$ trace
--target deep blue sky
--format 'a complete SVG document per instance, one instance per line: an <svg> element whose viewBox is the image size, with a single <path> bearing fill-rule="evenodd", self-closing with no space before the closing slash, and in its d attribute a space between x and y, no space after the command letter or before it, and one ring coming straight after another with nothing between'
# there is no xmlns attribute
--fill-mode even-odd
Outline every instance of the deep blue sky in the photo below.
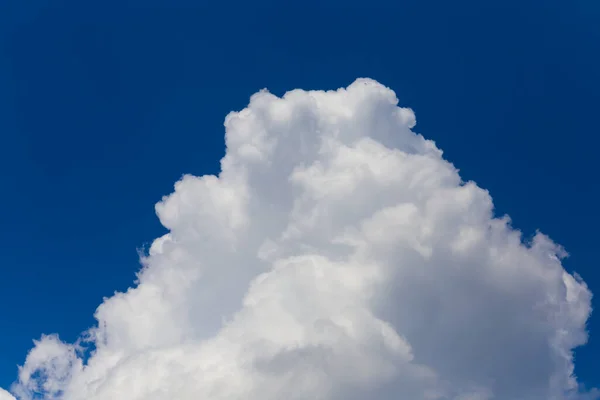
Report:
<svg viewBox="0 0 600 400"><path fill-rule="evenodd" d="M296 7L227 4L219 9L194 6L192 1L0 1L0 386L8 387L34 338L53 331L70 341L93 323L92 314L104 297L129 286L138 267L136 249L163 233L152 208L183 173L215 173L224 150L222 121L229 111L243 108L251 94L265 86L278 95L292 88L333 89L350 84L356 77L371 77L396 90L402 104L413 108L417 116L417 131L436 141L466 179L472 179L491 192L499 213L508 213L528 236L538 228L566 247L571 255L565 266L580 273L595 293L600 293L600 273L597 267L598 216L598 165L600 89L600 6L593 1L448 1L338 2L316 8L303 2ZM600 377L594 369L600 356L600 317L593 316L590 325L592 336L589 345L577 354L577 373L586 384L600 386Z"/></svg>

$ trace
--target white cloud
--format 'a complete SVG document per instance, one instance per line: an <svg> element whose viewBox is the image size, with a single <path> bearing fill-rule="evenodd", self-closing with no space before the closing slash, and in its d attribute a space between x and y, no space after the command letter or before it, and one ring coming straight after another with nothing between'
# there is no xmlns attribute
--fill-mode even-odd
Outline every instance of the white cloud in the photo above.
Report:
<svg viewBox="0 0 600 400"><path fill-rule="evenodd" d="M371 80L359 79L347 88L329 92L293 90L280 99L264 90L252 96L249 107L225 118L227 150L219 176L185 176L156 207L159 219L171 232L153 243L135 288L105 300L95 313L99 325L88 333L95 350L84 364L79 344L64 344L55 336L44 336L28 355L13 391L20 400L33 400L35 391L44 393L47 399L79 400L314 399L371 399L537 400L582 398L573 371L572 349L587 342L585 325L590 312L591 294L581 279L566 272L559 261L566 253L540 232L526 245L507 218L494 218L491 196L472 182L464 182L434 143L410 131L416 120L411 110L398 107L394 92Z"/></svg>
<svg viewBox="0 0 600 400"><path fill-rule="evenodd" d="M0 400L15 400L15 398L8 392L0 388Z"/></svg>

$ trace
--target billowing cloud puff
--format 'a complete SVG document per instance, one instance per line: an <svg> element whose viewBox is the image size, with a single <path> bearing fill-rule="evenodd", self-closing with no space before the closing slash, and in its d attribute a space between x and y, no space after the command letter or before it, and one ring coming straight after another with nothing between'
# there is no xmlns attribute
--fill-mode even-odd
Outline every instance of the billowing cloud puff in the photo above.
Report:
<svg viewBox="0 0 600 400"><path fill-rule="evenodd" d="M15 400L15 399L10 393L5 390L0 388L0 400Z"/></svg>
<svg viewBox="0 0 600 400"><path fill-rule="evenodd" d="M506 217L494 217L491 195L472 182L464 182L434 143L411 131L416 119L411 109L399 108L394 92L372 80L361 79L338 91L292 91L279 98L265 91L253 95L247 109L226 116L226 151L219 176L184 176L156 207L158 217L169 233L154 241L143 261L137 286L105 300L96 310L97 325L74 344L63 343L57 336L43 336L28 355L12 391L18 399L107 400L192 400L367 399L542 400L583 398L573 371L572 349L587 342L586 323L591 311L591 293L579 277L565 272L560 261L567 254L541 232L525 243Z"/></svg>

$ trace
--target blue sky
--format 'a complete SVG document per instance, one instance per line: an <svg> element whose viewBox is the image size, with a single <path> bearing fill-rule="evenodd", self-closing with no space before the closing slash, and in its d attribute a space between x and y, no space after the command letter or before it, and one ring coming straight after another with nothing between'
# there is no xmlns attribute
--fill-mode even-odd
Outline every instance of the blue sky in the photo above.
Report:
<svg viewBox="0 0 600 400"><path fill-rule="evenodd" d="M566 248L570 255L564 266L581 274L594 294L600 292L596 251L599 189L597 176L598 112L600 101L600 7L592 2L508 1L501 2L443 1L369 2L343 2L314 7L228 4L219 9L199 7L188 1L2 2L0 15L0 160L2 174L0 204L1 237L0 318L0 387L9 387L32 342L43 333L57 332L69 342L94 322L92 314L104 297L129 287L139 266L137 250L164 232L154 213L154 204L171 191L173 183L184 173L217 173L224 150L223 119L229 111L244 108L251 94L264 87L279 95L290 89L333 89L350 84L356 77L370 77L395 90L402 104L416 110L418 132L435 141L466 178L491 191L498 213L507 213L528 237L538 228ZM587 386L600 386L600 380L594 368L600 355L600 320L594 315L590 322L591 341L576 356L576 373Z"/></svg>

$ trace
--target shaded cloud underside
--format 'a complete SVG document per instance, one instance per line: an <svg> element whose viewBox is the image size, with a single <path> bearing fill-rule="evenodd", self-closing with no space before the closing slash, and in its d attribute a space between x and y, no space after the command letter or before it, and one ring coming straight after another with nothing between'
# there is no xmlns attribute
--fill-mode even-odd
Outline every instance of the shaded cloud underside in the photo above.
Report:
<svg viewBox="0 0 600 400"><path fill-rule="evenodd" d="M347 88L327 92L294 90L279 98L265 91L253 95L248 108L228 115L225 122L227 149L219 176L184 176L156 207L158 217L170 233L155 240L143 263L137 286L103 301L95 313L98 324L76 344L63 343L57 336L43 336L28 355L12 391L21 400L37 398L70 400L323 399L390 399L519 400L583 399L573 372L572 349L586 342L585 324L590 314L591 293L581 279L566 272L560 263L565 252L540 232L526 245L507 217L494 218L491 195L472 182L464 182L434 143L411 131L416 122L412 110L398 107L394 92L374 81L360 78ZM81 345L94 347L84 364ZM13 398L0 390L0 400Z"/></svg>

